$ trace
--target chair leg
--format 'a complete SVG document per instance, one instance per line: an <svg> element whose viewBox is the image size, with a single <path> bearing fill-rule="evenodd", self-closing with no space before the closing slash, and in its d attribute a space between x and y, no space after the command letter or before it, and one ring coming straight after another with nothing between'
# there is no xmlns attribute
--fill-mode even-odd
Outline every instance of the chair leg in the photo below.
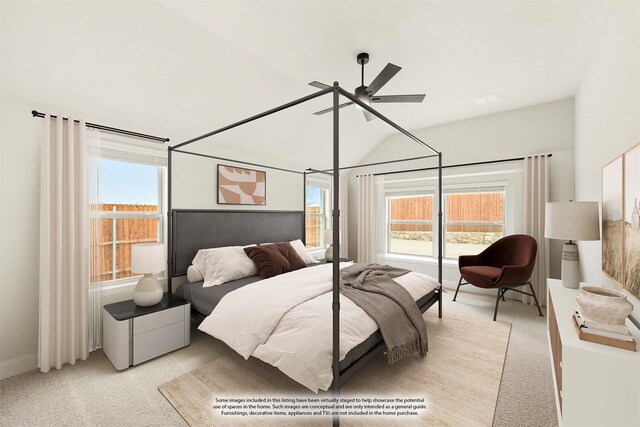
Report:
<svg viewBox="0 0 640 427"><path fill-rule="evenodd" d="M539 303L532 285L531 282L527 282L531 291L531 293L534 299L540 317L544 317L541 310Z"/></svg>
<svg viewBox="0 0 640 427"><path fill-rule="evenodd" d="M462 283L462 276L461 276L458 284L457 287L453 300L453 301L457 301L456 300L458 293L459 290Z"/></svg>
<svg viewBox="0 0 640 427"><path fill-rule="evenodd" d="M501 288L498 288L498 290L496 298L496 302L494 312L493 321L496 321L498 309L498 307L500 300L503 296L503 293Z"/></svg>

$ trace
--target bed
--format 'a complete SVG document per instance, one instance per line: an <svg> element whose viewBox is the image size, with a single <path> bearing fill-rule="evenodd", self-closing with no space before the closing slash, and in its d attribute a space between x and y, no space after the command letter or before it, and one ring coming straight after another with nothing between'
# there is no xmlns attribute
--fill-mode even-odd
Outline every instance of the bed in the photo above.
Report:
<svg viewBox="0 0 640 427"><path fill-rule="evenodd" d="M332 264L320 263L310 265L306 268L263 280L257 275L205 288L202 282L185 283L176 288L176 293L191 302L193 317L200 329L224 342L244 357L256 357L277 367L287 375L313 391L326 390L333 385L331 357L331 312ZM202 210L176 210L173 215L174 249L174 276L184 275L198 249L234 245L293 240L304 237L304 213L297 211L238 211ZM385 347L381 334L373 320L367 314L341 294L341 332L340 385L345 383L372 358L380 355ZM408 290L423 313L440 299L440 284L433 278L416 272L394 279ZM282 305L285 295L293 298L287 307ZM308 350L313 352L303 356L289 356ZM311 290L303 295L295 294L302 288ZM272 312L272 325L264 320ZM341 268L351 263L341 263ZM319 360L306 360L315 357Z"/></svg>
<svg viewBox="0 0 640 427"><path fill-rule="evenodd" d="M172 164L175 155L194 156L246 166L254 166L288 173L301 178L301 187L303 198L302 209L298 214L298 225L292 228L275 218L273 225L286 234L297 233L301 236L300 240L304 243L304 217L307 176L316 173L331 175L332 187L332 199L331 224L334 253L341 253L340 233L341 227L341 193L340 176L343 171L431 158L437 161L437 187L438 209L437 222L438 254L437 258L438 282L442 283L443 271L443 236L444 226L442 204L443 191L442 182L443 157L441 152L388 118L354 95L341 87L337 81L332 86L322 85L322 89L318 91L198 136L168 148L167 169L167 204L170 218L168 222L167 269L168 273L167 284L169 299L173 291L173 278L187 273L179 271L178 264L180 260L188 259L189 255L176 240L181 238L181 234L174 231L178 224L172 202L173 187L172 182L174 171ZM284 167L222 157L197 151L186 150L185 147L282 112L323 97L332 99L331 141L332 151L332 166L328 170L308 168L303 171ZM341 122L340 118L341 98L347 98L349 104L355 104L429 153L421 156L362 164L343 166L340 161L340 134ZM377 345L341 372L340 367L340 337L341 333L340 284L340 266L336 262L332 266L331 312L332 332L332 345L333 395L339 396L341 384L380 350L381 344ZM296 239L285 237L271 238L264 240L251 238L249 242L244 228L236 229L235 237L242 241L227 243L231 245L240 245L261 242L279 242ZM442 287L440 283L438 290L425 309L436 302L438 303L438 316L442 318ZM191 230L191 236L195 237L195 242L200 240L199 232L210 235L206 228ZM333 420L333 426L339 426L339 416L335 414ZM208 244L201 244L198 248L216 247ZM247 285L229 294L232 295L251 285ZM212 224L224 232L224 225ZM245 228L252 228L252 223L245 223ZM268 142L261 147L269 149ZM264 230L258 230L258 234L264 234ZM239 212L237 216L244 215L244 212ZM285 215L290 219L296 216ZM357 145L350 145L357 149ZM189 256L193 257L195 251ZM185 271L188 266L183 266Z"/></svg>

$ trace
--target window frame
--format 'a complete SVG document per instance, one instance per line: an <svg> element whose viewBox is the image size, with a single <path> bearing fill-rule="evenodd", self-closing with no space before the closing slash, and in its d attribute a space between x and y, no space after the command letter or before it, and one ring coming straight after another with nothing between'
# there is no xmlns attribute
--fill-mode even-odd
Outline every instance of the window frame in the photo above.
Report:
<svg viewBox="0 0 640 427"><path fill-rule="evenodd" d="M115 155L100 155L98 160L105 159L142 165L155 166L157 173L157 192L158 208L157 212L145 211L98 211L90 210L90 220L99 219L112 219L112 278L117 274L116 268L117 262L116 254L117 250L117 219L158 219L158 243L167 243L167 214L166 210L167 196L167 178L166 151L153 147L142 147L137 144L130 145L108 141L102 141L101 148L106 148L106 153L115 153ZM90 284L98 286L102 291L117 288L137 282L142 275L136 275L127 277L93 282ZM141 161L135 161L135 155L149 156L158 159L164 159L165 162L157 161L155 165ZM155 276L162 281L168 278L166 268L162 273ZM134 159L125 157L133 155ZM98 179L98 186L101 184Z"/></svg>
<svg viewBox="0 0 640 427"><path fill-rule="evenodd" d="M443 208L443 259L450 260L457 260L457 258L447 256L447 226L477 226L502 227L502 234L506 236L507 224L507 183L488 185L485 183L477 183L479 184L453 186L443 189L443 196L442 200ZM493 193L502 193L503 200L502 213L503 222L466 221L447 221L448 205L447 196L453 194L459 195L462 194L477 194L482 193L488 194Z"/></svg>
<svg viewBox="0 0 640 427"><path fill-rule="evenodd" d="M495 180L479 181L455 182L444 184L442 188L443 238L443 263L455 263L458 258L446 258L446 252L447 206L446 195L464 193L503 192L503 223L496 226L503 226L503 236L513 232L513 220L509 215L510 211L509 204L517 205L518 201L513 194L508 192L513 185L510 181ZM385 201L385 243L383 257L408 260L412 262L436 262L438 258L438 247L439 231L437 225L438 206L437 187L432 185L407 186L405 181L397 181L401 186L391 182L393 186L385 187L385 197L405 195L409 197L422 195L433 196L432 255L425 255L407 254L389 251L389 229L389 201ZM480 173L472 176L491 176L495 173ZM481 222L477 225L492 226L493 223ZM517 175L517 171L514 171L514 179ZM456 179L456 176L452 176L448 179ZM459 225L458 221L450 225ZM430 180L436 179L431 177L425 179ZM462 224L467 225L464 221Z"/></svg>
<svg viewBox="0 0 640 427"><path fill-rule="evenodd" d="M326 250L325 235L325 230L327 230L329 215L331 190L331 186L329 182L325 182L320 180L310 179L306 179L305 196L306 198L306 193L309 187L317 188L321 190L321 200L320 213L308 213L306 202L305 205L305 233L306 235L307 218L320 218L320 246L315 246L311 247L307 246L307 241L305 241L305 245L309 252L321 252ZM306 237L305 240L309 240Z"/></svg>
<svg viewBox="0 0 640 427"><path fill-rule="evenodd" d="M435 192L431 189L400 190L390 189L385 191L385 255L400 256L407 256L425 258L435 258L437 241L435 227L436 203ZM392 224L430 224L432 233L431 250L431 255L427 255L413 254L401 252L391 252L391 228ZM432 220L390 220L391 210L391 199L410 198L413 197L432 197Z"/></svg>

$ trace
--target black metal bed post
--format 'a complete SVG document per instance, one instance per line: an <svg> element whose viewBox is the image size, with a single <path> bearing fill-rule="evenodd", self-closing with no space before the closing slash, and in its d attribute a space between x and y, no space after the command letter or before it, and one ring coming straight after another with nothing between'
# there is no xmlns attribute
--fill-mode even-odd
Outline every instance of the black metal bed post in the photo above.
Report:
<svg viewBox="0 0 640 427"><path fill-rule="evenodd" d="M173 149L177 149L183 146L191 144L198 141L223 132L259 119L308 101L329 93L334 89L329 87L307 96L298 99L266 111L261 113L226 126L222 128L207 133L173 146Z"/></svg>
<svg viewBox="0 0 640 427"><path fill-rule="evenodd" d="M303 242L306 246L306 194L306 190L307 186L306 177L307 173L303 171L303 214L304 218L303 223Z"/></svg>
<svg viewBox="0 0 640 427"><path fill-rule="evenodd" d="M172 232L172 222L173 220L172 213L172 148L170 145L168 148L167 173L167 250L167 287L169 302L170 306L172 302L172 287L173 265L172 247L173 243Z"/></svg>
<svg viewBox="0 0 640 427"><path fill-rule="evenodd" d="M339 328L340 324L339 280L340 262L340 221L339 198L339 94L339 82L335 81L333 87L333 197L332 223L333 231L333 261L332 266L333 270L333 302L332 306L333 314L333 372L334 376L333 385L333 393L334 397L339 397L340 393L340 369L339 365L340 359L340 332ZM333 426L339 426L339 415L335 414L333 418Z"/></svg>
<svg viewBox="0 0 640 427"><path fill-rule="evenodd" d="M428 144L423 141L403 128L392 121L369 105L363 102L352 94L348 92L341 88L339 88L340 93L351 101L358 106L374 115L412 140L427 148L436 155L439 155L440 153Z"/></svg>
<svg viewBox="0 0 640 427"><path fill-rule="evenodd" d="M440 151L438 154L438 228L438 281L440 284L438 295L438 317L442 319L442 309L443 273L442 269L443 255L443 211L442 207L443 199L442 172L442 154Z"/></svg>

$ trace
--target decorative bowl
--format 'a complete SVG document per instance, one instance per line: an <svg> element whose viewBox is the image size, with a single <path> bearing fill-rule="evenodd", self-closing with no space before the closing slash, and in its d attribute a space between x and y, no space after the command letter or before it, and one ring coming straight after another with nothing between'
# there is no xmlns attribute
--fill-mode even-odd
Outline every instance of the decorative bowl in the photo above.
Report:
<svg viewBox="0 0 640 427"><path fill-rule="evenodd" d="M580 289L580 293L575 297L580 307L582 315L594 321L614 325L621 325L625 323L625 319L633 310L633 305L628 301L624 292L612 289L594 286L585 286Z"/></svg>

